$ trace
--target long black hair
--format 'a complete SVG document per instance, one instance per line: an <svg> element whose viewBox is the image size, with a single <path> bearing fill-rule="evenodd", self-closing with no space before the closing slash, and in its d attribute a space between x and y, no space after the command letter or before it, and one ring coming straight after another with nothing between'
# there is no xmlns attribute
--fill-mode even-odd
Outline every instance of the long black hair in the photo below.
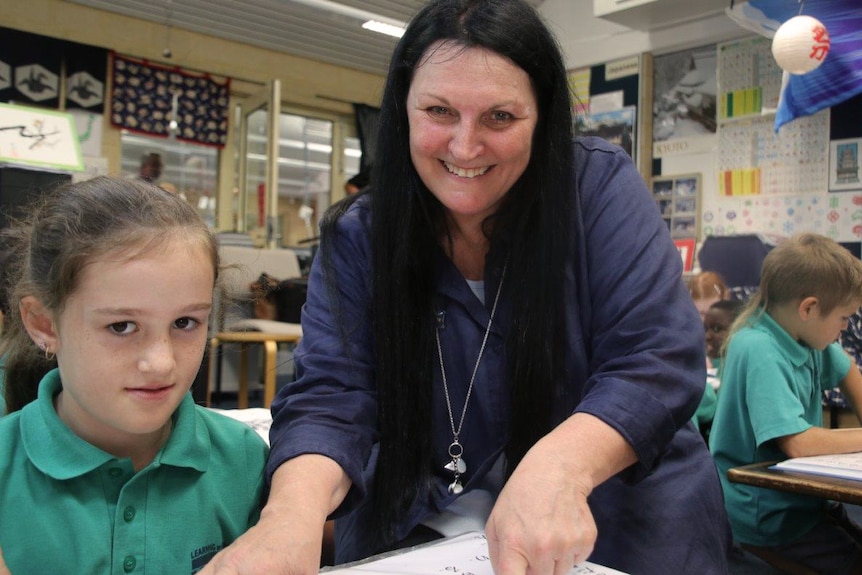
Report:
<svg viewBox="0 0 862 575"><path fill-rule="evenodd" d="M508 342L513 410L506 452L509 474L531 446L551 429L560 416L552 411L563 377L563 297L564 259L569 247L569 209L574 185L571 102L564 64L556 41L534 9L522 0L433 0L413 18L392 57L381 106L376 157L369 190L372 208L373 295L380 440L379 458L375 482L376 514L382 534L391 541L395 525L418 495L430 489L432 452L430 406L434 373L433 256L448 235L444 208L423 184L411 161L406 101L414 73L432 47L442 40L467 49L476 47L490 50L512 61L529 75L538 105L538 120L533 137L531 159L520 179L511 187L487 231L492 244L508 253L505 290L514 304ZM334 209L323 225L323 250L340 213L357 198L352 197Z"/></svg>

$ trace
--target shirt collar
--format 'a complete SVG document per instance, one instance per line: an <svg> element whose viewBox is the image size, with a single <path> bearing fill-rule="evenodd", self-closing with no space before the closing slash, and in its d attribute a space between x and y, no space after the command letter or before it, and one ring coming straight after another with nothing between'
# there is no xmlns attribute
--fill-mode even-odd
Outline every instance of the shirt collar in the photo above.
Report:
<svg viewBox="0 0 862 575"><path fill-rule="evenodd" d="M55 369L45 375L39 386L37 399L22 409L20 422L23 445L28 456L37 469L54 479L63 480L83 475L117 459L74 434L59 417L54 407L54 398L62 389L59 370ZM210 440L208 431L195 415L195 404L189 392L184 398L173 415L173 429L167 442L150 465L169 465L196 469L201 472L205 471L209 462Z"/></svg>
<svg viewBox="0 0 862 575"><path fill-rule="evenodd" d="M801 343L796 340L779 324L766 311L758 310L758 312L762 312L758 320L757 328L766 332L776 339L780 352L787 357L792 364L797 367L804 365L811 359L812 349L806 345Z"/></svg>

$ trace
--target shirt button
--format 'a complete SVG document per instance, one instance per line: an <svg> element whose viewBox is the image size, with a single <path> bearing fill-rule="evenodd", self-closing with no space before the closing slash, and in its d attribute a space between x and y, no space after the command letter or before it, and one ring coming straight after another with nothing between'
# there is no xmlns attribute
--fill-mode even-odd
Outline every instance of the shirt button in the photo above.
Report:
<svg viewBox="0 0 862 575"><path fill-rule="evenodd" d="M109 472L110 476L115 477L119 477L123 473L122 469L115 467L109 468Z"/></svg>
<svg viewBox="0 0 862 575"><path fill-rule="evenodd" d="M128 573L134 570L136 566L136 559L132 556L127 556L123 562L123 568L126 573Z"/></svg>
<svg viewBox="0 0 862 575"><path fill-rule="evenodd" d="M123 517L126 523L130 522L134 519L136 512L134 508L135 507L129 506L124 509L124 512Z"/></svg>

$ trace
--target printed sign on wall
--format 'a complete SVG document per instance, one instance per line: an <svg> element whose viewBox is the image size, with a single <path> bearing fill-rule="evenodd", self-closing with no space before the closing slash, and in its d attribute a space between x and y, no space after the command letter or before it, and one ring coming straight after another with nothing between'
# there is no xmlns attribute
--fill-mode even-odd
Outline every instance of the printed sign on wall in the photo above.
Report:
<svg viewBox="0 0 862 575"><path fill-rule="evenodd" d="M0 162L28 167L46 168L62 171L80 171L84 170L79 140L71 114L54 111L0 103Z"/></svg>

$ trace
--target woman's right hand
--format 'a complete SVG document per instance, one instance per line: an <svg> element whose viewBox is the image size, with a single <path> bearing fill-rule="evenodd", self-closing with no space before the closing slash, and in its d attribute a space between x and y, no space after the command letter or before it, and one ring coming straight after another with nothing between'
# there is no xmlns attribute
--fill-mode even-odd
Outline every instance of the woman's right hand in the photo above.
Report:
<svg viewBox="0 0 862 575"><path fill-rule="evenodd" d="M350 480L336 462L322 455L305 454L283 463L273 475L268 503L263 509L258 523L221 552L201 571L199 575L315 575L319 572L324 526L328 514L340 504L350 488Z"/></svg>
<svg viewBox="0 0 862 575"><path fill-rule="evenodd" d="M303 513L301 506L280 509L274 506L266 506L258 523L228 547L218 553L200 573L200 575L308 575L317 574L319 570L323 529L323 522L308 521L308 517L312 513Z"/></svg>

